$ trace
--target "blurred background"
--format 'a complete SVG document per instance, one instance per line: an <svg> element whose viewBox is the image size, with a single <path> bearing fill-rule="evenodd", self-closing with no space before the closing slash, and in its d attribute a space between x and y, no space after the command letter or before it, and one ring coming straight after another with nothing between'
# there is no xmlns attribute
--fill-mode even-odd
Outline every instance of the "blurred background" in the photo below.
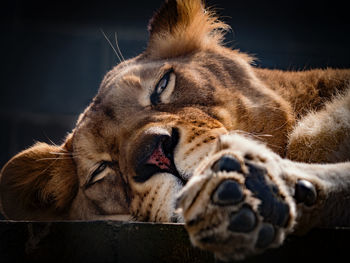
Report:
<svg viewBox="0 0 350 263"><path fill-rule="evenodd" d="M136 1L138 0L118 1L57 0L45 1L16 0L1 2L0 14L1 30L0 52L1 56L0 121L1 125L0 144L0 168L13 155L37 141L60 143L65 136L74 126L78 116L93 98L105 73L118 63L118 59L101 31L102 30L114 45L116 32L121 51L125 58L131 58L144 50L148 39L147 24L153 13L162 4L161 0ZM258 59L255 63L261 67L295 70L332 67L341 68L350 67L350 27L347 1L294 1L208 0L207 5L215 7L224 20L232 26L233 31L227 35L226 45L255 55Z"/></svg>

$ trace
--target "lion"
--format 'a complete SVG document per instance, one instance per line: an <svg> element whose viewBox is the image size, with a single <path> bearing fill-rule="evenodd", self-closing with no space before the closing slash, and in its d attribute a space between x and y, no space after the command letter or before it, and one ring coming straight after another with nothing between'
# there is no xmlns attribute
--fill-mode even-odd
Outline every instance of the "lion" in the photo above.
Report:
<svg viewBox="0 0 350 263"><path fill-rule="evenodd" d="M184 223L193 244L198 247L213 252L219 260L241 259L281 245L289 233L304 232L314 227L350 225L350 139L350 70L322 69L293 72L258 68L252 65L253 59L245 53L225 47L222 42L228 27L200 0L167 0L149 22L149 40L146 50L136 57L122 62L106 74L97 94L78 120L74 129L60 146L38 143L14 156L2 169L0 181L1 212L10 220L97 220L105 219Z"/></svg>

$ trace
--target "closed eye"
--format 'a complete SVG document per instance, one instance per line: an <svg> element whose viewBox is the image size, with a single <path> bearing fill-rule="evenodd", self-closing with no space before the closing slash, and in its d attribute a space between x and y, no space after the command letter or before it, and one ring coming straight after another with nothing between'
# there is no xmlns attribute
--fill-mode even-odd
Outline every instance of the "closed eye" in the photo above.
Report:
<svg viewBox="0 0 350 263"><path fill-rule="evenodd" d="M88 187L99 181L101 181L104 177L106 173L104 173L106 169L109 166L110 162L106 161L102 161L94 171L93 169L93 171L89 177L89 178L86 184L86 187Z"/></svg>
<svg viewBox="0 0 350 263"><path fill-rule="evenodd" d="M173 74L173 70L171 69L163 75L163 76L158 82L150 97L151 103L154 107L155 106L160 103L161 103L161 96L165 90L166 90L169 85L170 81L171 83L171 78ZM170 92L171 94L171 91Z"/></svg>

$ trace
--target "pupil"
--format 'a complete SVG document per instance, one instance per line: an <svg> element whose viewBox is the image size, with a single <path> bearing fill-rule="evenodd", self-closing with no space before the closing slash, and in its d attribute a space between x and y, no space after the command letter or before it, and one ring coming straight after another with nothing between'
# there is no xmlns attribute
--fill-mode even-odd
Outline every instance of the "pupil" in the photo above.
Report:
<svg viewBox="0 0 350 263"><path fill-rule="evenodd" d="M156 87L150 97L151 103L152 105L156 105L160 103L160 96L161 94L166 88L167 87L170 75L171 72L167 72L158 83Z"/></svg>
<svg viewBox="0 0 350 263"><path fill-rule="evenodd" d="M167 85L168 84L169 74L166 74L161 80L158 86L158 93L159 93L163 92Z"/></svg>

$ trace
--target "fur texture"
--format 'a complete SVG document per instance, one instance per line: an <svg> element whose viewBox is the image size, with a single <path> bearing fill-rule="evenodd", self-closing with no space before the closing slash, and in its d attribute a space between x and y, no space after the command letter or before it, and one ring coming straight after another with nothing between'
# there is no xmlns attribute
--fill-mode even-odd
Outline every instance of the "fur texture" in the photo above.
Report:
<svg viewBox="0 0 350 263"><path fill-rule="evenodd" d="M121 63L107 73L95 98L79 118L76 127L60 147L39 143L13 157L2 169L0 179L0 201L2 212L10 219L50 220L55 219L122 219L170 222L185 222L192 241L196 246L213 251L220 259L237 259L282 244L286 235L293 231L319 226L350 224L350 213L345 209L349 204L350 175L349 163L338 165L315 165L310 163L350 162L350 108L349 91L350 71L333 69L290 72L254 68L248 55L225 47L221 44L224 32L229 27L218 19L212 11L207 11L200 0L168 0L154 16L149 25L150 36L147 49L139 56ZM260 174L262 180L273 193L269 201L282 203L281 218L288 217L284 225L267 222L266 215L275 211L263 211L271 208L260 192L250 188L245 182L253 170ZM211 196L216 195L221 183L229 180L244 193L245 199L234 205L217 206ZM242 209L257 220L256 228L245 233L227 232L231 216ZM309 206L295 200L296 188L300 180L307 180L315 189L316 201ZM217 171L215 163L225 158L226 153L238 170L225 172ZM256 246L261 244L261 229L274 231L274 239L263 248Z"/></svg>

